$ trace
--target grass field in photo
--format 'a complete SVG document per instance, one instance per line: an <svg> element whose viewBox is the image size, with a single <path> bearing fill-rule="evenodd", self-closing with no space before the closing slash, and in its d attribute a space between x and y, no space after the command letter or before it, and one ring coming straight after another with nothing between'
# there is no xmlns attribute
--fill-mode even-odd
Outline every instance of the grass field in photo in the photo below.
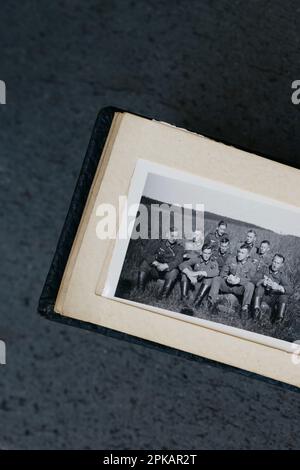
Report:
<svg viewBox="0 0 300 470"><path fill-rule="evenodd" d="M236 244L246 239L246 231L250 228L254 228L257 233L257 244L266 239L270 240L272 253L281 253L286 257L285 268L293 286L293 293L290 297L287 311L283 323L278 325L271 323L269 315L265 315L259 322L251 318L242 321L238 312L233 312L233 308L224 308L215 315L209 314L205 300L193 316L200 318L247 330L288 341L300 340L300 238L290 235L281 235L269 230L243 222L227 218L223 216L205 212L204 223L205 234L214 230L219 220L227 221L231 244L231 251L235 253ZM177 281L169 297L164 300L158 300L159 282L149 281L142 296L137 294L135 288L139 266L145 255L145 250L154 249L160 245L160 240L144 240L139 239L130 241L116 291L116 296L144 304L162 308L174 312L180 312L184 306L180 297L180 281ZM141 202L149 208L151 204L162 204L142 196ZM266 212L266 226L268 215ZM190 295L192 301L192 291Z"/></svg>

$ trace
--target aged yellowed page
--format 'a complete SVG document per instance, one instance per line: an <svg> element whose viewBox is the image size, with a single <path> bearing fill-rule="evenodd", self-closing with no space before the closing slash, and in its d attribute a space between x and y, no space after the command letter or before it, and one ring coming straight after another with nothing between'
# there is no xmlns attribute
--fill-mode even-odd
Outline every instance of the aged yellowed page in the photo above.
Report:
<svg viewBox="0 0 300 470"><path fill-rule="evenodd" d="M55 307L56 311L65 315L143 338L238 367L295 385L300 386L300 368L292 364L290 352L275 348L199 325L184 318L175 318L141 306L135 306L100 296L96 294L97 285L105 282L114 243L114 240L99 240L96 235L97 218L96 209L102 203L109 203L117 207L119 195L126 195L138 159L143 159L234 186L276 200L299 207L300 195L299 172L289 167L269 161L260 157L165 124L145 119L125 113L118 123L118 127L105 158L105 176L97 173L93 187L72 254L72 262L67 269L67 274L64 279L64 288Z"/></svg>

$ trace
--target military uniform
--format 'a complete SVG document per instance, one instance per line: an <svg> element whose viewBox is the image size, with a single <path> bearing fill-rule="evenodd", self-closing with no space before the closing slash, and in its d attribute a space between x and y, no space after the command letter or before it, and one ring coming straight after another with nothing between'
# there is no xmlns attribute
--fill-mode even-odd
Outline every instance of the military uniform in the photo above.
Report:
<svg viewBox="0 0 300 470"><path fill-rule="evenodd" d="M219 268L216 260L210 258L207 262L203 259L202 255L198 255L188 260L184 261L179 265L179 269L182 273L181 278L181 290L182 300L186 299L190 282L187 275L183 271L187 268L193 271L202 271L206 272L206 276L202 277L199 276L197 280L197 284L195 287L195 303L200 304L204 297L208 292L211 286L214 277L218 276L219 272Z"/></svg>
<svg viewBox="0 0 300 470"><path fill-rule="evenodd" d="M214 254L213 259L217 261L220 271L226 263L229 258L232 257L232 253L229 251L224 252L226 253L221 253L219 248L217 252L217 253Z"/></svg>
<svg viewBox="0 0 300 470"><path fill-rule="evenodd" d="M276 320L280 322L283 320L289 295L292 295L292 287L289 279L284 270L273 271L272 265L265 266L261 271L261 275L256 285L254 303L254 311L256 318L260 318L262 311L261 307L264 303L273 309L272 316L272 320ZM273 289L269 286L264 286L264 282L265 277L269 278L280 286L283 287L284 291ZM277 318L274 318L274 313L276 307L277 314Z"/></svg>
<svg viewBox="0 0 300 470"><path fill-rule="evenodd" d="M183 260L191 260L195 259L200 256L202 251L196 250L185 250L183 256Z"/></svg>
<svg viewBox="0 0 300 470"><path fill-rule="evenodd" d="M219 273L219 268L217 263L215 259L210 258L208 261L204 261L202 255L198 255L188 260L182 262L179 266L179 270L182 271L186 268L190 269L194 271L205 271L207 274L207 278L212 278L218 275Z"/></svg>
<svg viewBox="0 0 300 470"><path fill-rule="evenodd" d="M169 267L168 266L168 271L177 268L181 261L182 261L184 250L182 243L179 241L174 242L173 244L168 241L170 240L161 240L158 247L152 250L145 253L145 258L144 260L150 268L153 261L157 261L160 263L167 263Z"/></svg>
<svg viewBox="0 0 300 470"><path fill-rule="evenodd" d="M259 306L257 301L257 297L264 301L269 305L275 306L276 303L280 306L287 303L289 297L292 293L292 288L290 280L286 274L283 269L276 272L272 271L272 265L268 266L265 266L261 272L261 276L259 280L256 285L255 294L256 306ZM284 292L274 290L270 287L263 285L264 276L266 276L284 288Z"/></svg>
<svg viewBox="0 0 300 470"><path fill-rule="evenodd" d="M140 290L144 289L146 281L150 278L155 280L162 279L165 281L162 291L162 297L167 296L170 292L179 274L178 266L182 262L184 250L183 245L179 240L172 244L167 240L159 240L159 246L149 251L145 251L145 257L140 266L138 282L138 286ZM152 263L156 261L163 264L168 264L168 268L163 271L159 271Z"/></svg>
<svg viewBox="0 0 300 470"><path fill-rule="evenodd" d="M209 244L212 248L213 252L216 252L218 249L220 245L221 240L226 237L227 238L229 238L228 234L226 233L220 236L217 230L213 231L215 232L211 232L206 235L204 242L204 244Z"/></svg>
<svg viewBox="0 0 300 470"><path fill-rule="evenodd" d="M273 257L271 253L269 252L262 254L259 253L259 249L258 249L256 254L254 255L253 260L256 270L255 279L255 283L259 281L261 279L263 271L271 264L272 260Z"/></svg>
<svg viewBox="0 0 300 470"><path fill-rule="evenodd" d="M255 243L248 243L245 241L240 241L237 245L237 251L244 245L248 247L249 249L249 258L254 259L257 254L258 248Z"/></svg>
<svg viewBox="0 0 300 470"><path fill-rule="evenodd" d="M213 279L210 294L211 301L214 302L219 292L226 293L231 293L239 296L243 295L243 306L250 305L254 290L253 278L255 273L255 267L250 257L242 261L238 261L237 257L235 256L228 259L224 265L219 276ZM232 285L226 281L229 275L239 276L240 280L239 284Z"/></svg>
<svg viewBox="0 0 300 470"><path fill-rule="evenodd" d="M259 253L259 248L253 258L253 261L256 265L256 269L259 270L260 270L266 266L269 266L271 263L273 256L270 252L267 252L263 254Z"/></svg>

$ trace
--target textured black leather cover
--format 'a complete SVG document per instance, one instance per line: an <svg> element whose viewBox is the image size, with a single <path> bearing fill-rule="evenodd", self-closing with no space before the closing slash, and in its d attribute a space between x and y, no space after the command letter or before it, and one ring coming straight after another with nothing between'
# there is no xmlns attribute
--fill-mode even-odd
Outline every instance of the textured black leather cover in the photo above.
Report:
<svg viewBox="0 0 300 470"><path fill-rule="evenodd" d="M277 385L299 392L298 388L240 369L204 358L156 343L86 322L62 316L54 311L54 306L64 271L71 249L82 215L90 189L112 122L115 113L125 111L114 107L108 107L101 110L98 114L92 133L88 147L70 205L55 252L43 289L39 300L38 311L41 315L49 319L94 331L120 339L139 344L167 352L174 355L194 360L202 363L206 362L216 367L222 368L223 371L232 372L232 371ZM242 149L250 152L252 150Z"/></svg>

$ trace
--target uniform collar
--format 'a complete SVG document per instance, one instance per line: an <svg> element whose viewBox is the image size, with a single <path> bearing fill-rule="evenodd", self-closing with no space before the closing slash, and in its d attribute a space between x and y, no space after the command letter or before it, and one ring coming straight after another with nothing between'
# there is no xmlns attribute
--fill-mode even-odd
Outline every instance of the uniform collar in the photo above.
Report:
<svg viewBox="0 0 300 470"><path fill-rule="evenodd" d="M269 271L274 274L281 274L282 272L282 270L274 271L272 269L272 265L269 266Z"/></svg>
<svg viewBox="0 0 300 470"><path fill-rule="evenodd" d="M218 250L219 255L224 256L230 253L227 252L222 253L220 252L222 251Z"/></svg>

